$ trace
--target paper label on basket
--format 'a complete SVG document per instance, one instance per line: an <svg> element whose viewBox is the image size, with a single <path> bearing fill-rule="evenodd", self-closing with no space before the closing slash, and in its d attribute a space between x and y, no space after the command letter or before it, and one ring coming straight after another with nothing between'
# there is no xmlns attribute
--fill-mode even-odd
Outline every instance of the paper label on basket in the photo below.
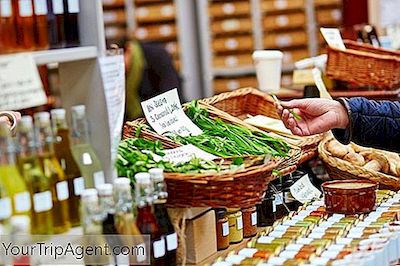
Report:
<svg viewBox="0 0 400 266"><path fill-rule="evenodd" d="M174 149L170 149L164 150L165 156L163 156L163 160L166 160L176 164L178 163L182 163L187 162L194 158L199 158L210 161L215 159L218 158L218 157L208 153L202 150L191 144L189 144Z"/></svg>
<svg viewBox="0 0 400 266"><path fill-rule="evenodd" d="M178 135L182 136L195 135L200 135L203 131L198 127L187 117L182 108L176 87L175 89L169 91L159 95L141 103L143 111L148 122L152 127L158 134L162 134L168 132Z"/></svg>
<svg viewBox="0 0 400 266"><path fill-rule="evenodd" d="M310 181L308 174L306 174L290 187L290 191L293 197L297 200L302 203L304 203L313 199L314 198L318 198L320 197L322 193L316 188L314 186Z"/></svg>
<svg viewBox="0 0 400 266"><path fill-rule="evenodd" d="M343 40L340 33L339 29L335 28L322 28L321 26L320 30L325 40L330 47L337 48L342 50L346 50Z"/></svg>

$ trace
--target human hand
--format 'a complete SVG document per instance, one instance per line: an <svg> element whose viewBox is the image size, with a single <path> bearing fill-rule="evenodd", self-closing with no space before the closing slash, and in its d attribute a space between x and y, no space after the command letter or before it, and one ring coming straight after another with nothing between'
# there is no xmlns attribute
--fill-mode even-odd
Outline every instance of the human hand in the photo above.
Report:
<svg viewBox="0 0 400 266"><path fill-rule="evenodd" d="M15 128L15 127L18 121L20 121L21 117L21 115L19 112L7 111L3 111L5 112L0 112L0 123L7 123L11 131L12 130Z"/></svg>
<svg viewBox="0 0 400 266"><path fill-rule="evenodd" d="M343 129L347 127L349 123L349 117L346 109L342 104L337 101L325 99L315 98L311 99L294 100L287 102L274 103L278 113L281 117L283 122L287 128L291 130L293 134L301 136L307 136L326 132L335 128L341 128ZM290 109L295 113L301 117L301 119L297 119L292 115L288 109Z"/></svg>

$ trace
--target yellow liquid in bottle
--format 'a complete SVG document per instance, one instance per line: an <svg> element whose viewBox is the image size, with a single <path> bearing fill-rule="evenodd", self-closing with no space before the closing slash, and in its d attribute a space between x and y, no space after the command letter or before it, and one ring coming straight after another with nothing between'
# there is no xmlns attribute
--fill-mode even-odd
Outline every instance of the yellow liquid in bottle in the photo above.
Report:
<svg viewBox="0 0 400 266"><path fill-rule="evenodd" d="M31 156L27 157L18 157L18 166L26 182L27 187L30 191L32 205L31 224L31 233L39 235L53 234L53 226L52 199L50 185L48 179L44 175L41 169L38 161L36 157Z"/></svg>
<svg viewBox="0 0 400 266"><path fill-rule="evenodd" d="M31 196L28 190L24 180L20 173L15 165L10 164L8 165L0 165L0 178L3 185L7 193L11 200L12 204L12 211L13 215L26 215L30 216L31 212Z"/></svg>
<svg viewBox="0 0 400 266"><path fill-rule="evenodd" d="M50 189L52 194L53 210L52 209L53 217L53 223L54 233L59 234L67 231L71 228L71 224L69 220L69 216L68 201L69 195L68 184L67 179L59 163L55 156L50 153L44 153L39 155L39 161L43 170L44 174L49 181Z"/></svg>

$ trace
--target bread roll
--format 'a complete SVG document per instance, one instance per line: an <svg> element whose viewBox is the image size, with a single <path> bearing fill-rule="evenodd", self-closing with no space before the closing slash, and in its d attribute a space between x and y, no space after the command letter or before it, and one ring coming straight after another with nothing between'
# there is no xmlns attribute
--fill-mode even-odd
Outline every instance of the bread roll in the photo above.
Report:
<svg viewBox="0 0 400 266"><path fill-rule="evenodd" d="M373 160L369 161L366 165L365 163L364 168L369 169L367 170L375 171L379 172L382 168L380 162L379 162L376 160Z"/></svg>
<svg viewBox="0 0 400 266"><path fill-rule="evenodd" d="M327 146L328 151L334 156L339 158L343 158L348 152L348 148L344 145L335 140L333 140L329 142Z"/></svg>
<svg viewBox="0 0 400 266"><path fill-rule="evenodd" d="M343 159L355 165L360 166L364 166L365 164L365 160L363 156L354 152L350 152L344 156Z"/></svg>

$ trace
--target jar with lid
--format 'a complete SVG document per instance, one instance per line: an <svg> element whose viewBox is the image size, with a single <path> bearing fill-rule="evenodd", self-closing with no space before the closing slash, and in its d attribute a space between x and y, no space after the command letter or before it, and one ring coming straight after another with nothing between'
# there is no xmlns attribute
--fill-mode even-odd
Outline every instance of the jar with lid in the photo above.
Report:
<svg viewBox="0 0 400 266"><path fill-rule="evenodd" d="M229 231L229 241L231 244L240 243L243 239L243 225L242 212L238 209L228 209L228 213Z"/></svg>
<svg viewBox="0 0 400 266"><path fill-rule="evenodd" d="M252 237L256 235L257 233L257 211L255 206L252 207L240 210L242 211L243 221L243 237L246 238Z"/></svg>
<svg viewBox="0 0 400 266"><path fill-rule="evenodd" d="M269 189L266 192L261 204L256 205L257 213L257 225L260 227L264 227L269 226L273 224L275 220L275 211L276 211L274 203L275 199L274 193Z"/></svg>
<svg viewBox="0 0 400 266"><path fill-rule="evenodd" d="M223 250L229 247L229 241L230 243L229 236L229 223L226 209L215 209L216 219L216 223L217 229L216 227L217 237L217 249L219 250Z"/></svg>

